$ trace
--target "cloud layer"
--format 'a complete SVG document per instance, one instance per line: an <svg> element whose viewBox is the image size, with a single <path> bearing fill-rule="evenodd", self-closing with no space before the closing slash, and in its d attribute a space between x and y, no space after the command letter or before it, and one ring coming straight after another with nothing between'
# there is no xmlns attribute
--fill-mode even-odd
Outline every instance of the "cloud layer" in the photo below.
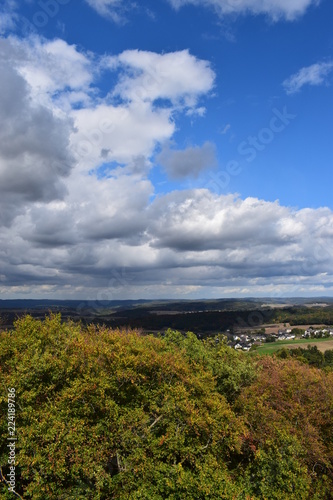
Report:
<svg viewBox="0 0 333 500"><path fill-rule="evenodd" d="M59 40L49 41L35 37L22 42L14 38L0 40L0 120L7 125L0 132L1 227L0 238L0 290L3 296L21 296L104 299L138 297L281 294L324 294L333 292L332 258L333 214L328 208L297 210L254 198L241 199L237 196L212 194L208 189L181 190L157 196L150 175L158 159L171 178L195 177L215 163L214 145L209 142L179 150L170 147L177 125L177 117L197 112L214 88L215 75L207 61L199 60L187 51L159 54L141 51L127 51L118 55L99 57L81 52L74 46ZM101 74L112 76L113 83L106 93L100 94L96 83Z"/></svg>
<svg viewBox="0 0 333 500"><path fill-rule="evenodd" d="M98 299L103 290L104 298L147 296L173 296L179 294L205 296L212 294L223 295L232 293L252 295L309 294L324 294L332 291L332 275L326 271L332 268L333 213L328 209L294 211L278 204L250 198L244 200L231 196L217 196L204 189L170 193L149 202L150 184L122 179L110 185L103 181L104 197L102 187L92 184L82 194L81 200L87 195L89 200L83 208L73 199L64 203L50 203L46 211L39 206L17 219L15 226L2 230L1 241L3 270L1 292L32 290L64 296L79 296ZM94 191L94 198L88 193Z"/></svg>

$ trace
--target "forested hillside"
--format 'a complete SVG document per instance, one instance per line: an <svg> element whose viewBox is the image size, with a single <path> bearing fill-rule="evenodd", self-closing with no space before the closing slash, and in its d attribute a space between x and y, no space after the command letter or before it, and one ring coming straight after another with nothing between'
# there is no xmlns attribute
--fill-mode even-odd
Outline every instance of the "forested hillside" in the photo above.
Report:
<svg viewBox="0 0 333 500"><path fill-rule="evenodd" d="M201 341L193 334L184 335L170 330L163 336L142 335L138 330L120 330L62 322L60 315L51 315L42 322L27 316L16 321L14 330L0 333L1 421L0 463L1 469L0 497L7 500L15 497L8 489L9 472L8 457L8 390L15 389L16 445L15 469L17 493L25 499L41 500L178 499L194 500L307 499L327 500L333 498L333 372L312 367L288 356L284 359L237 352L226 345L222 336Z"/></svg>

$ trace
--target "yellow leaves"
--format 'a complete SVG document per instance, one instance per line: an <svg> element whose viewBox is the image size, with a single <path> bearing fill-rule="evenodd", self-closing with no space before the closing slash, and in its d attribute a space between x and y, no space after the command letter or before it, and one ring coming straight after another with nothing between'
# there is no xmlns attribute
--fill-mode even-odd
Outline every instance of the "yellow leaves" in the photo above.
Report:
<svg viewBox="0 0 333 500"><path fill-rule="evenodd" d="M268 461L281 456L285 467L289 467L289 457L298 452L288 434L291 428L287 421L285 432L283 415L306 414L315 429L328 418L332 392L326 378L311 376L295 367L269 361L262 369L258 380L251 383L253 372L244 357L229 353L224 345L215 348L213 343L202 344L193 337L171 332L164 339L141 335L137 332L64 324L57 315L43 323L31 319L21 320L11 341L12 365L7 361L0 367L6 383L14 377L22 407L20 414L20 455L23 486L31 492L26 498L57 500L61 498L86 498L90 500L114 498L228 498L256 498L252 494L244 492L230 479L227 467L235 467L233 472L240 482L248 456L265 471ZM237 410L246 414L251 424L251 432L234 410L234 401L241 390L242 394ZM277 435L281 445L270 455L261 446L273 447ZM306 430L313 436L313 430L302 421L297 428ZM325 416L316 416L317 397ZM297 404L291 397L297 383ZM7 346L8 339L1 335L0 342ZM231 395L230 404L225 400L224 393ZM318 454L321 448L312 446L312 452ZM326 432L328 443L332 435L327 427ZM47 494L41 488L47 483ZM62 491L64 484L69 485L68 490ZM77 494L79 482L83 489ZM34 356L38 347L38 361ZM2 406L6 403L0 395ZM104 492L97 498L97 491Z"/></svg>

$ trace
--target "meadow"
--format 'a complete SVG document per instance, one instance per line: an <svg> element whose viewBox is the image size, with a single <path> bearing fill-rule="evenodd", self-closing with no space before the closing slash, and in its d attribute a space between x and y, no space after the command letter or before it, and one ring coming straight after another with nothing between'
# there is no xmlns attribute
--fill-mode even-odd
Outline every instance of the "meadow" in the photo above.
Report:
<svg viewBox="0 0 333 500"><path fill-rule="evenodd" d="M265 344L257 348L257 352L262 355L267 354L272 354L276 352L284 347L291 348L303 347L304 349L308 345L312 346L316 345L321 352L325 352L327 350L333 349L333 340L330 338L323 338L321 339L298 339L287 341L278 341L271 343Z"/></svg>

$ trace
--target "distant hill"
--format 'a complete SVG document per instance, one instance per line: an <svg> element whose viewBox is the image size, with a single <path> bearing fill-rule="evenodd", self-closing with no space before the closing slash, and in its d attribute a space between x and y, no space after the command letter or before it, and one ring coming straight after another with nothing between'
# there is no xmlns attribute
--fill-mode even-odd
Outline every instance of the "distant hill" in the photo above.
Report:
<svg viewBox="0 0 333 500"><path fill-rule="evenodd" d="M166 310L170 309L182 311L197 310L222 310L248 309L262 305L278 304L291 306L311 304L312 305L333 304L333 297L285 298L270 297L254 298L233 298L185 300L187 299L138 299L116 300L70 300L48 299L0 299L0 309L26 309L64 307L74 308L78 307L83 308L97 308L101 309L114 308L133 308L142 307L146 308L148 306L152 309Z"/></svg>

